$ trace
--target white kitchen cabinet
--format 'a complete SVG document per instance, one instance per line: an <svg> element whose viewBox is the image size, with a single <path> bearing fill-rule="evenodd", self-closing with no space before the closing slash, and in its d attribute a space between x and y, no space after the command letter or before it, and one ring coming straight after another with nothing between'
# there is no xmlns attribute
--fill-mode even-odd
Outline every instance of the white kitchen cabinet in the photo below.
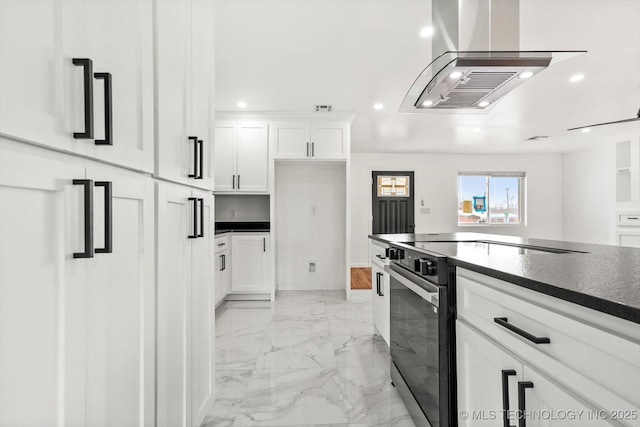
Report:
<svg viewBox="0 0 640 427"><path fill-rule="evenodd" d="M372 278L372 286L374 287L373 302L373 317L374 325L387 344L390 345L390 275L383 269L390 263L386 255L387 244L373 240L371 240L370 248L371 252Z"/></svg>
<svg viewBox="0 0 640 427"><path fill-rule="evenodd" d="M481 395L487 391L481 384L489 384L489 379L478 379L475 386L468 383L479 374L474 371L477 357L466 355L465 348L473 345L473 339L466 343L465 326L470 327L485 341L482 345L493 343L499 349L517 359L523 366L522 381L532 381L534 388L524 390L528 409L552 411L568 410L603 411L628 411L636 414L640 409L640 394L637 387L640 382L640 342L635 324L487 276L457 267L456 285L457 289L458 384L459 402ZM606 421L599 418L584 418L578 425L606 425ZM639 418L618 420L621 425L637 427L640 423ZM532 421L530 425L542 425Z"/></svg>
<svg viewBox="0 0 640 427"><path fill-rule="evenodd" d="M577 395L523 362L498 344L490 340L463 322L457 321L456 326L457 341L456 345L458 374L458 413L467 415L458 419L460 426L494 426L503 423L505 414L509 417L510 425L516 425L520 413L525 414L526 426L542 426L546 425L569 426L575 425L588 426L617 425L605 419L598 418L600 409L584 403ZM519 400L519 390L524 390L524 400Z"/></svg>
<svg viewBox="0 0 640 427"><path fill-rule="evenodd" d="M268 127L266 122L243 122L221 121L216 123L215 132L215 191L256 192L266 192L268 188Z"/></svg>
<svg viewBox="0 0 640 427"><path fill-rule="evenodd" d="M334 122L330 121L316 122L293 121L289 122L272 122L272 129L274 153L274 159L347 159L350 148L350 125L344 122Z"/></svg>
<svg viewBox="0 0 640 427"><path fill-rule="evenodd" d="M231 278L230 270L231 266L230 253L230 236L224 235L215 239L215 291L215 306L219 305L224 299L227 294L230 290Z"/></svg>
<svg viewBox="0 0 640 427"><path fill-rule="evenodd" d="M5 140L0 142L0 273L0 345L0 425L67 425L100 426L109 425L154 426L154 344L153 187L150 181L123 170ZM112 191L111 197L99 185L109 181ZM112 245L107 244L107 224L111 224ZM111 206L111 215L104 211L108 201ZM89 256L85 258L76 257L81 252Z"/></svg>
<svg viewBox="0 0 640 427"><path fill-rule="evenodd" d="M269 253L270 249L269 237L269 233L243 233L231 235L231 293L264 293L271 292L269 277Z"/></svg>
<svg viewBox="0 0 640 427"><path fill-rule="evenodd" d="M88 156L99 160L149 172L153 170L154 141L153 132L153 81L152 0L121 2L98 0L88 2L43 0L37 1L7 0L0 5L0 81L0 134L11 138ZM101 140L107 141L105 109L105 80L95 73L109 73L111 77L111 128L112 144L95 145ZM72 62L74 58L91 60L92 69L77 65ZM75 133L83 133L89 130L86 121L94 130L79 138L74 138Z"/></svg>
<svg viewBox="0 0 640 427"><path fill-rule="evenodd" d="M155 1L156 42L155 71L157 116L156 155L156 176L171 181L210 190L214 189L213 154L213 47L213 6L211 1L187 0L183 1Z"/></svg>
<svg viewBox="0 0 640 427"><path fill-rule="evenodd" d="M157 257L157 290L158 294L157 337L157 426L184 427L199 426L213 397L214 373L214 274L211 260L214 255L212 228L213 218L213 198L211 194L168 183L157 183Z"/></svg>

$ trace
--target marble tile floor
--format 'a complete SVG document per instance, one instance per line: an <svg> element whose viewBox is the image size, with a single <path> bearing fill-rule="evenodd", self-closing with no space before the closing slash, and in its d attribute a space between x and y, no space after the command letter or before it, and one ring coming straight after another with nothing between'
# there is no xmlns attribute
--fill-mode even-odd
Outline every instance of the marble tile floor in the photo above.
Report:
<svg viewBox="0 0 640 427"><path fill-rule="evenodd" d="M351 303L344 301L344 291L283 291L277 293L275 302L250 302L232 301L224 303L216 312L216 399L201 427L286 426L328 426L353 427L376 426L415 427L408 412L389 378L389 351L383 339L373 333L371 295L370 291L353 291Z"/></svg>

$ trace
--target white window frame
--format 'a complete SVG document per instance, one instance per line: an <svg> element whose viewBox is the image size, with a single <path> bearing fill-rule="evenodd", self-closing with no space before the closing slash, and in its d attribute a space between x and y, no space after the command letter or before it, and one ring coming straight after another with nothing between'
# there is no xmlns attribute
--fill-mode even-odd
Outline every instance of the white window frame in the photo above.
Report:
<svg viewBox="0 0 640 427"><path fill-rule="evenodd" d="M526 172L506 171L463 171L458 173L456 182L457 188L456 206L460 203L459 184L459 178L462 176L483 176L488 178L486 198L487 222L481 223L469 223L459 222L458 209L456 208L457 223L458 227L511 227L526 226ZM503 177L518 178L518 209L519 223L507 223L491 222L491 186L490 181L492 177L497 178Z"/></svg>

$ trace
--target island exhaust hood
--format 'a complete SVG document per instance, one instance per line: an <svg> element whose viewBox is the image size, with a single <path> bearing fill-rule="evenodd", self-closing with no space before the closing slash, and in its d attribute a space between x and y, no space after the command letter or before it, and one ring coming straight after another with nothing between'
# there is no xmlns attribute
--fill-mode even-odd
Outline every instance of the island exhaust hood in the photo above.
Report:
<svg viewBox="0 0 640 427"><path fill-rule="evenodd" d="M400 113L421 113L439 111L482 113L489 111L496 102L514 89L554 63L586 51L519 51L519 0L432 0L432 18L435 30L432 42L432 50L435 58L421 73L410 88L400 108Z"/></svg>

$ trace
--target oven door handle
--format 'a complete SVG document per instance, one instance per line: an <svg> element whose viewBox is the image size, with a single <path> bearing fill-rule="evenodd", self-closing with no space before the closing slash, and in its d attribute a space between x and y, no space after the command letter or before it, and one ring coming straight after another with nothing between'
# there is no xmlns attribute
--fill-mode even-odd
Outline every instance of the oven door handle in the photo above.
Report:
<svg viewBox="0 0 640 427"><path fill-rule="evenodd" d="M423 286L420 286L409 279L396 270L394 269L395 265L391 265L390 268L386 269L389 273L391 278L398 281L404 286L408 288L423 299L435 307L439 307L439 300L438 287L423 279L416 277L414 280Z"/></svg>

